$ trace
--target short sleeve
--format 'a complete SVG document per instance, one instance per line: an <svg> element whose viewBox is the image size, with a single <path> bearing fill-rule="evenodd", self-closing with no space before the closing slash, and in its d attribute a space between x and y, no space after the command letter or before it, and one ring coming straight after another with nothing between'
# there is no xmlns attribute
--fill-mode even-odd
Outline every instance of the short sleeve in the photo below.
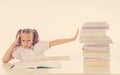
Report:
<svg viewBox="0 0 120 75"><path fill-rule="evenodd" d="M40 41L34 45L34 52L38 55L43 55L45 51L49 49L49 41Z"/></svg>
<svg viewBox="0 0 120 75"><path fill-rule="evenodd" d="M40 49L44 51L48 49L49 49L49 41L41 41L37 43L37 45L36 43L34 47Z"/></svg>
<svg viewBox="0 0 120 75"><path fill-rule="evenodd" d="M20 56L19 52L20 54L19 49L18 47L15 47L12 53L12 55L14 58L15 59L21 59Z"/></svg>

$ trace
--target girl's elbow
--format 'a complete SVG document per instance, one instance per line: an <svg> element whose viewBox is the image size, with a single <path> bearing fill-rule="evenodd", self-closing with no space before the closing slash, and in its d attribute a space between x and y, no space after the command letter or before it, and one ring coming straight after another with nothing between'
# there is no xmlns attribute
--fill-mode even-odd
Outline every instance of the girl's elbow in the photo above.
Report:
<svg viewBox="0 0 120 75"><path fill-rule="evenodd" d="M2 59L3 64L4 63L8 63L10 61L8 60Z"/></svg>

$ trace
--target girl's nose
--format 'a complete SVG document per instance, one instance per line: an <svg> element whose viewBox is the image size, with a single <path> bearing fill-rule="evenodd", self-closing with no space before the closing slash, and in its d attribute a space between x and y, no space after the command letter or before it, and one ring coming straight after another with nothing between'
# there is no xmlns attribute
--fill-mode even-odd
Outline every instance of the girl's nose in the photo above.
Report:
<svg viewBox="0 0 120 75"><path fill-rule="evenodd" d="M23 44L26 46L28 46L28 43L26 42Z"/></svg>

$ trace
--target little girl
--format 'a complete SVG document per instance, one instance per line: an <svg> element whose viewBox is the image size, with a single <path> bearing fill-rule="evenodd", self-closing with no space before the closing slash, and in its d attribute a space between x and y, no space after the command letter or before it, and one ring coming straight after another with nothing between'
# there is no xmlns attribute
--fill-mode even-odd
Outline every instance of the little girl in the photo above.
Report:
<svg viewBox="0 0 120 75"><path fill-rule="evenodd" d="M15 41L13 42L3 57L2 61L4 62L2 63L6 63L8 62L12 59L18 59L23 61L32 60L32 61L37 60L45 60L45 58L44 54L46 50L53 46L56 46L57 45L66 43L76 40L76 39L78 35L79 30L78 29L74 37L65 39L58 39L51 41L39 41L39 39L38 32L34 29L21 29L17 32Z"/></svg>

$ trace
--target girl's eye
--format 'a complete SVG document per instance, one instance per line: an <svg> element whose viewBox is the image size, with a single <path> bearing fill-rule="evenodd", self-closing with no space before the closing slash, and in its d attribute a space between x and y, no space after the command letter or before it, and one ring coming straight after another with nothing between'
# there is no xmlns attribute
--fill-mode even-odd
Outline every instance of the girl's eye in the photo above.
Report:
<svg viewBox="0 0 120 75"><path fill-rule="evenodd" d="M26 40L21 40L24 42Z"/></svg>
<svg viewBox="0 0 120 75"><path fill-rule="evenodd" d="M29 42L32 40L27 40Z"/></svg>

